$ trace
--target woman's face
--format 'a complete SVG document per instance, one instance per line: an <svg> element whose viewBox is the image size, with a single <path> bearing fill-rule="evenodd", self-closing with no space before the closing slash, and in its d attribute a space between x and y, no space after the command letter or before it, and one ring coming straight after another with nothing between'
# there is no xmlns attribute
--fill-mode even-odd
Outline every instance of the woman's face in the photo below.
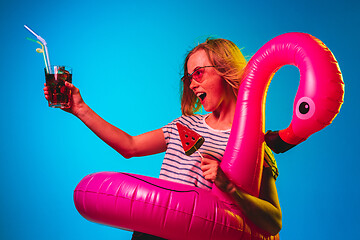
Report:
<svg viewBox="0 0 360 240"><path fill-rule="evenodd" d="M220 113L227 101L232 98L228 94L233 95L231 89L222 78L221 76L217 74L214 67L209 67L201 69L203 72L200 80L199 81L192 80L189 87L200 100L204 108L208 112L218 112ZM193 73L195 69L199 67L210 66L212 65L206 54L204 50L200 49L191 55L187 63L188 73L189 74Z"/></svg>

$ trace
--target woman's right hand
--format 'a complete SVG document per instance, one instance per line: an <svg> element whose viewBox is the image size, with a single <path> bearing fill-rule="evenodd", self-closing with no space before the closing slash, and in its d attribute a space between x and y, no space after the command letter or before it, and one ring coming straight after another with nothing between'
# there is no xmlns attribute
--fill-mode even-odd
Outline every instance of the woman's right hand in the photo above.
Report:
<svg viewBox="0 0 360 240"><path fill-rule="evenodd" d="M72 84L68 82L65 82L65 86L69 89L71 93L70 104L70 108L60 108L63 110L67 112L71 113L76 116L78 116L88 108L81 96L80 93L79 89L77 88ZM49 90L45 82L45 87L43 88L45 97L48 101L50 97L49 94Z"/></svg>

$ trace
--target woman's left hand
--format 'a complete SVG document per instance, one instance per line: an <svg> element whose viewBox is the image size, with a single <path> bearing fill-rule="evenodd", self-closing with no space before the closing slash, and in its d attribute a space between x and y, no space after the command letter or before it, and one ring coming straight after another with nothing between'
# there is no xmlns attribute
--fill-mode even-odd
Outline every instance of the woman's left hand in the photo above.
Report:
<svg viewBox="0 0 360 240"><path fill-rule="evenodd" d="M216 178L217 178L218 170L220 169L219 164L219 163L217 160L208 158L208 156L204 156L206 157L202 158L201 165L201 170L203 171L203 175L206 180L210 181L215 182Z"/></svg>
<svg viewBox="0 0 360 240"><path fill-rule="evenodd" d="M211 159L207 156L205 156L202 160L201 164L201 168L203 172L203 176L204 176L206 180L214 182L219 189L225 192L228 192L233 185L226 176L224 172L222 170L219 165L219 161L215 160L216 159Z"/></svg>

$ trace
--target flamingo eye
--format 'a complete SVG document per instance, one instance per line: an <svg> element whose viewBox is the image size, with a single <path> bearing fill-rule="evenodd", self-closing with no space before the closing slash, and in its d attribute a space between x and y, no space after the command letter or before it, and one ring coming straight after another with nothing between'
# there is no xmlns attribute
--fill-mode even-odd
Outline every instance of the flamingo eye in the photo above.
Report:
<svg viewBox="0 0 360 240"><path fill-rule="evenodd" d="M299 111L301 114L305 114L309 112L310 108L309 104L306 102L302 102L299 106Z"/></svg>
<svg viewBox="0 0 360 240"><path fill-rule="evenodd" d="M315 111L315 105L312 99L308 97L303 97L299 99L296 106L296 116L301 119L304 120L311 118L314 115Z"/></svg>

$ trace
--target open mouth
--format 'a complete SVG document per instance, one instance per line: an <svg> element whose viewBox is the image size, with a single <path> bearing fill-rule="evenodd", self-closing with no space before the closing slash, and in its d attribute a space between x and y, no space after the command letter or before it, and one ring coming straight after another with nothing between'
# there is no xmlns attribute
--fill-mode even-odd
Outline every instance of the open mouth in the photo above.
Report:
<svg viewBox="0 0 360 240"><path fill-rule="evenodd" d="M203 101L205 99L206 95L206 93L198 93L197 96Z"/></svg>

